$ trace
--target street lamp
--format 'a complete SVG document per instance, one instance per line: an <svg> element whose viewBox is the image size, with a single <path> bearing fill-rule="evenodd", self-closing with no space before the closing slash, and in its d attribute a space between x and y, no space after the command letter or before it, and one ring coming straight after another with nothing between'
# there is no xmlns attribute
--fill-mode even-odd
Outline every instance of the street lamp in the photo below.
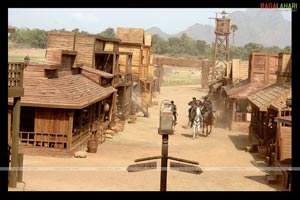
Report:
<svg viewBox="0 0 300 200"><path fill-rule="evenodd" d="M174 134L173 123L173 114L170 107L171 104L169 100L163 100L160 105L160 119L159 123L158 134L163 135L170 135ZM163 104L163 108L162 106Z"/></svg>

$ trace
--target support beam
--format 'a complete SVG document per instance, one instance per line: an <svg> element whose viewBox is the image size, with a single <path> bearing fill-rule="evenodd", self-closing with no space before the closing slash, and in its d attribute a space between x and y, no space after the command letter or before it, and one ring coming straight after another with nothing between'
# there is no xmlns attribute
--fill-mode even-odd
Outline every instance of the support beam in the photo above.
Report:
<svg viewBox="0 0 300 200"><path fill-rule="evenodd" d="M14 98L13 107L13 114L12 133L12 140L11 159L11 167L12 169L9 174L9 187L16 188L17 182L16 184L17 178L17 172L16 168L19 167L18 160L18 148L19 134L20 122L21 102L21 97L16 97Z"/></svg>

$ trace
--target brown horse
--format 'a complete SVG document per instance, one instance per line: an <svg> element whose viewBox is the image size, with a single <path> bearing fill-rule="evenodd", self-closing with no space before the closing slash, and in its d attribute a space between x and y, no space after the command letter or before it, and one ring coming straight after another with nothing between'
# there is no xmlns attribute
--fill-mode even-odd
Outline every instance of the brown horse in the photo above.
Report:
<svg viewBox="0 0 300 200"><path fill-rule="evenodd" d="M204 133L204 127L206 127L206 136L207 136L211 133L212 129L212 125L214 124L215 116L215 111L210 112L204 113L203 118L202 116L203 122L202 133ZM210 127L208 132L208 126Z"/></svg>

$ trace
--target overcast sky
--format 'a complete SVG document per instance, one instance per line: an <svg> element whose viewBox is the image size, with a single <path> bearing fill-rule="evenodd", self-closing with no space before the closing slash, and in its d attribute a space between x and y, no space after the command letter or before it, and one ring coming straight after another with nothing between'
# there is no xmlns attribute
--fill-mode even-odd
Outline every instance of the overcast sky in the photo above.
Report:
<svg viewBox="0 0 300 200"><path fill-rule="evenodd" d="M81 30L86 31L92 34L100 33L109 27L116 29L117 27L121 27L144 28L145 30L154 26L159 27L164 32L168 34L174 34L184 30L196 23L214 26L214 20L208 18L216 16L216 12L221 12L224 10L229 13L240 10L240 11L244 11L247 9L207 9L209 8L185 9L180 8L178 9L169 8L165 9L159 8L143 9L139 8L131 9L119 8L107 9L109 8L101 9L97 8L93 9L67 9L55 8L51 9L47 8L36 8L32 9L18 8L8 9L8 25L20 28L35 28L42 29L47 31L53 29L60 29L64 28L69 31L77 28ZM282 11L283 17L291 21L291 11Z"/></svg>

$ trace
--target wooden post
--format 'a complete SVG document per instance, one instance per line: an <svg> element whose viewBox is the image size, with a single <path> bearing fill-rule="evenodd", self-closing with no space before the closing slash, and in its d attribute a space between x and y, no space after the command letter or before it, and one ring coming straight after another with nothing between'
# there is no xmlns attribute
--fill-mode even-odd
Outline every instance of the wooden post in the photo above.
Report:
<svg viewBox="0 0 300 200"><path fill-rule="evenodd" d="M12 140L11 159L11 167L12 169L9 174L9 187L16 188L17 172L16 168L18 167L18 150L19 134L20 122L21 102L21 97L14 97L13 108L13 115L12 134Z"/></svg>
<svg viewBox="0 0 300 200"><path fill-rule="evenodd" d="M73 118L74 112L73 110L68 113L69 115L68 114L69 118L69 129L68 138L67 149L70 150L72 145L72 140L73 124Z"/></svg>
<svg viewBox="0 0 300 200"><path fill-rule="evenodd" d="M19 153L18 156L18 165L19 169L17 173L17 180L18 182L22 182L23 180L23 170L20 169L23 168L23 162L24 154Z"/></svg>
<svg viewBox="0 0 300 200"><path fill-rule="evenodd" d="M161 166L161 172L160 187L160 191L166 191L167 187L167 175L168 157L168 134L162 134L162 149Z"/></svg>
<svg viewBox="0 0 300 200"><path fill-rule="evenodd" d="M232 126L235 120L236 106L236 99L233 99L232 110L232 114L230 126L230 132L232 130Z"/></svg>
<svg viewBox="0 0 300 200"><path fill-rule="evenodd" d="M9 143L11 146L12 142L11 139L12 141L11 133L12 135L11 130L11 117L12 113L11 110L8 110L8 145Z"/></svg>

